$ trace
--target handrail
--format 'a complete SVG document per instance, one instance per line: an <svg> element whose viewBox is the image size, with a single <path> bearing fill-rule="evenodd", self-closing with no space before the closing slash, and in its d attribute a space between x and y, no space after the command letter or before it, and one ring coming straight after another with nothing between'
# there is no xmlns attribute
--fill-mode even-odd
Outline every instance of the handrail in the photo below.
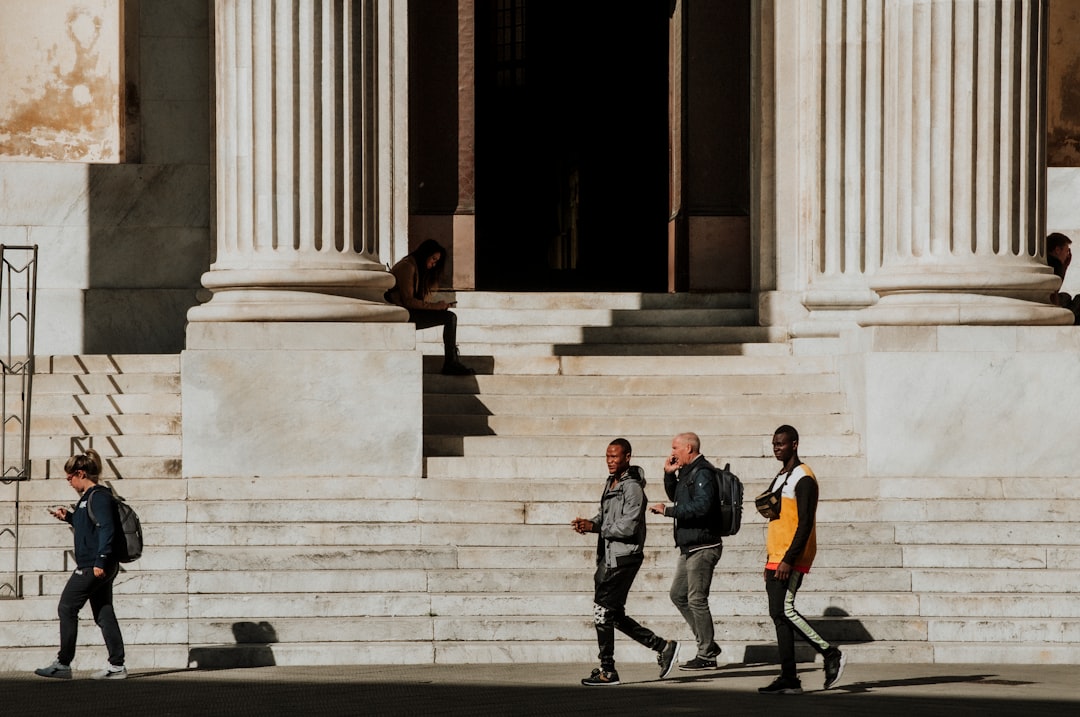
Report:
<svg viewBox="0 0 1080 717"><path fill-rule="evenodd" d="M30 426L34 365L34 340L36 305L38 245L0 245L0 318L6 327L5 344L0 352L0 382L2 389L0 406L0 484L14 484L14 521L12 525L0 525L0 542L9 536L14 541L11 550L11 571L0 571L0 598L21 598L23 594L19 569L20 485L31 477L30 449ZM13 423L17 430L10 430Z"/></svg>

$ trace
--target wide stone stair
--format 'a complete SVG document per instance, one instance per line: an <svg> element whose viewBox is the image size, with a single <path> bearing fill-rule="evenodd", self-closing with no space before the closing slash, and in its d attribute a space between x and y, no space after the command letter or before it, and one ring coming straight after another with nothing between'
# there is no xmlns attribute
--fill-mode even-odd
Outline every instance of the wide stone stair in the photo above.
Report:
<svg viewBox="0 0 1080 717"><path fill-rule="evenodd" d="M47 514L48 506L71 506L77 498L65 479L64 464L70 455L94 448L103 458L102 479L139 509L148 548L146 558L127 566L116 582L117 604L133 665L185 664L188 610L185 538L186 490L181 471L181 411L179 357L175 355L38 356L33 377L29 449L30 481L0 483L0 582L13 584L17 567L21 600L10 592L0 595L0 669L19 669L47 664L55 656L58 634L56 603L70 572L74 568L70 529ZM88 670L106 661L99 633L86 608L79 643L91 647L78 661ZM6 423L6 460L17 460L18 422ZM7 410L18 413L21 395L8 395Z"/></svg>
<svg viewBox="0 0 1080 717"><path fill-rule="evenodd" d="M0 599L0 671L47 663L56 654L56 601L70 567L70 533L44 512L47 506L73 502L61 468L68 454L92 446L106 458L105 478L138 508L146 529L147 553L117 580L116 601L133 667L517 661L594 661L596 649L590 615L595 537L574 534L568 521L595 514L605 472L603 454L611 438L625 436L650 480L649 499L664 500L660 467L675 432L696 431L710 460L730 463L747 485L743 531L728 540L713 586L712 606L725 661L770 661L775 657L762 582L764 523L748 502L777 470L769 444L774 427L790 422L802 432L801 454L820 477L819 554L798 601L803 614L859 661L1076 662L1080 652L1080 610L1071 594L1080 570L1080 487L1072 480L870 478L829 341L789 341L753 324L745 297L624 295L458 294L463 360L481 370L475 377L441 377L439 328L417 333L425 359L425 475L408 478L205 479L181 477L179 356L92 356L39 358L34 387L31 451L33 480L0 485L0 517L11 526L18 489L22 599ZM630 596L628 612L662 635L692 639L667 596L674 556L670 521L650 515L647 559ZM104 660L104 649L86 610L76 669L91 669ZM620 661L651 661L652 654L620 636L616 653ZM11 536L1 533L0 568L10 569Z"/></svg>
<svg viewBox="0 0 1080 717"><path fill-rule="evenodd" d="M799 608L824 634L863 661L976 662L1071 662L1080 657L1080 611L1069 601L1080 554L1080 491L1069 478L1029 481L1022 486L1009 479L870 478L837 368L837 346L828 340L785 341L768 329L750 325L754 317L740 296L458 294L459 344L464 361L481 370L475 378L437 376L441 346L438 328L419 333L428 360L425 393L426 495L462 501L461 517L445 540L459 551L458 588L437 599L436 650L440 660L592 660L591 575L595 538L571 532L570 518L594 515L605 472L603 453L612 437L628 437L650 480L649 499L664 500L660 467L675 433L692 429L702 437L704 454L716 462L729 462L746 483L747 505L743 530L726 541L711 600L719 641L730 661L772 661L776 656L761 578L765 525L750 502L778 469L768 442L775 427L790 422L802 432L801 455L820 476L819 557L800 594ZM670 521L650 515L649 550L628 602L628 612L664 636L693 639L667 596L675 554ZM652 660L648 652L623 639L617 649L620 659Z"/></svg>

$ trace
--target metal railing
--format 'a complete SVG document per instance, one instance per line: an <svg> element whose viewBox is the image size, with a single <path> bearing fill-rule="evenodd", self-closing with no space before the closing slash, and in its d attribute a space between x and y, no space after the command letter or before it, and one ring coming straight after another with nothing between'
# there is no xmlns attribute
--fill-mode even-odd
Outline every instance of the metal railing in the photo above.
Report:
<svg viewBox="0 0 1080 717"><path fill-rule="evenodd" d="M9 516L0 521L0 557L6 558L0 564L0 599L19 598L23 595L19 565L20 485L32 476L29 450L32 385L34 370L34 335L36 303L38 246L12 246L0 244L0 319L6 327L6 343L0 351L0 380L3 390L0 399L0 416L3 422L3 431L0 437L0 483L11 488L13 495L3 497L10 508L3 511L0 516Z"/></svg>

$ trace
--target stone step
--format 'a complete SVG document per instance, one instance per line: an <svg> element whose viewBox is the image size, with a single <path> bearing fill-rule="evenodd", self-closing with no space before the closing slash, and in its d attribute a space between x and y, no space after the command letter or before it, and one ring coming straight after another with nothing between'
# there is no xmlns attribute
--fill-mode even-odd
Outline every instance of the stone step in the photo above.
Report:
<svg viewBox="0 0 1080 717"><path fill-rule="evenodd" d="M184 621L165 616L149 619L135 617L134 604L127 598L118 598L114 602L121 625L125 646L136 645L184 644L189 641L188 628ZM54 645L54 658L58 634L55 600L50 600L47 607L53 616L37 619L23 619L17 622L0 622L0 648ZM91 621L86 621L78 636L77 644L81 647L99 647L102 641L101 634Z"/></svg>
<svg viewBox="0 0 1080 717"><path fill-rule="evenodd" d="M182 594L136 594L119 595L115 599L118 617L122 621L129 620L150 619L155 621L170 620L182 626L187 614L188 595ZM50 624L52 628L45 644L55 644L57 640L57 595L45 595L38 597L29 597L17 600L0 600L0 609L18 611L18 620L0 620L0 632L13 629L17 631L22 622L40 622ZM100 644L101 636L93 623L89 610L80 614L84 617L80 638L83 632L92 637L90 642Z"/></svg>
<svg viewBox="0 0 1080 717"><path fill-rule="evenodd" d="M35 356L35 384L39 375L53 374L180 374L180 354L86 354L84 355Z"/></svg>
<svg viewBox="0 0 1080 717"><path fill-rule="evenodd" d="M790 347L783 343L662 343L647 344L591 342L587 343L487 342L474 341L466 342L459 340L458 345L463 362L481 374L502 373L520 373L519 363L535 359L555 359L562 356L656 357L661 358L696 356L735 356L774 357L791 355ZM438 373L441 369L444 350L440 329L418 331L416 347L424 354L423 366L425 373ZM545 372L534 370L543 364L535 360L528 364L530 373Z"/></svg>
<svg viewBox="0 0 1080 717"><path fill-rule="evenodd" d="M135 675L141 670L198 668L204 670L262 666L375 665L450 664L539 664L556 663L574 665L569 670L595 662L596 639L589 638L573 641L463 641L321 642L238 644L133 645L127 652L127 663ZM1080 661L1080 648L1073 645L1011 642L983 643L895 641L844 644L850 665L903 663L940 664L1075 664ZM722 643L725 667L776 662L775 644L768 642ZM0 671L27 672L27 665L45 665L55 658L55 645L44 647L13 647L0 651ZM100 668L105 660L105 650L99 643L80 650L73 666L77 680ZM619 643L619 663L655 666L655 653L628 640ZM820 664L821 659L799 644L795 652L801 664Z"/></svg>
<svg viewBox="0 0 1080 717"><path fill-rule="evenodd" d="M704 376L775 376L779 374L813 374L833 371L835 356L754 356L750 362L742 354L715 356L685 356L676 361L664 356L632 355L625 356L575 355L550 356L544 355L501 355L496 353L484 360L470 358L466 362L483 374L498 374L526 376L536 375L632 377L691 377L696 380ZM458 382L464 387L475 389L477 376L465 377L444 377ZM429 357L431 361L425 363L425 371L437 373L439 365L437 357Z"/></svg>
<svg viewBox="0 0 1080 717"><path fill-rule="evenodd" d="M59 393L51 394L47 393L38 395L35 391L33 398L32 415L53 415L70 416L93 415L109 416L119 414L156 414L179 415L182 410L180 394L151 393L147 394L85 394L71 395Z"/></svg>
<svg viewBox="0 0 1080 717"><path fill-rule="evenodd" d="M578 545L554 546L503 545L481 544L456 546L455 566L459 568L487 570L520 568L525 565L536 565L573 571L587 571L595 562L595 536L578 536ZM904 567L904 549L900 546L873 541L868 543L843 543L843 550L820 546L813 575L820 569L849 568L855 565L874 565L881 568L899 569ZM747 534L744 542L734 543L732 538L725 545L721 564L723 570L736 569L752 570L758 576L765 563L764 537L763 532L750 539L750 529L744 528ZM656 535L660 542L650 544L644 555L643 569L673 569L677 554L669 527L667 531L655 530L649 532L651 542ZM988 562L993 560L993 550L988 550ZM829 545L837 546L842 544L834 540ZM741 531L737 539L743 539Z"/></svg>
<svg viewBox="0 0 1080 717"><path fill-rule="evenodd" d="M588 638L593 631L592 614L577 617L544 616L476 617L460 616L434 618L434 639L447 642L528 641L579 641ZM874 640L905 641L926 641L927 623L905 617L871 617L863 619L838 617L808 617L809 621L822 636L831 642L866 642ZM775 638L774 626L767 615L759 616L725 616L716 620L715 637L718 643L741 642L768 642ZM677 614L673 616L651 616L645 625L659 635L685 641L684 652L680 651L683 660L692 657L693 643L685 622ZM621 652L624 643L620 641L616 652ZM1070 626L1069 621L1062 621L1063 626Z"/></svg>
<svg viewBox="0 0 1080 717"><path fill-rule="evenodd" d="M1005 499L1009 500L1045 498L1080 499L1080 483L1072 475L1058 478L1026 478L1019 480L1014 477L986 478L895 477L881 482L880 497L901 499L916 497L931 499L936 498L979 499Z"/></svg>
<svg viewBox="0 0 1080 717"><path fill-rule="evenodd" d="M993 545L997 546L1026 545L1036 542L1043 545L1080 546L1080 522L999 522L995 521L934 524L933 530L927 530L926 526L919 523L904 523L895 525L897 542L906 545Z"/></svg>
<svg viewBox="0 0 1080 717"><path fill-rule="evenodd" d="M372 643L399 641L406 642L434 640L433 619L430 615L416 616L398 615L387 617L366 616L342 616L332 619L310 618L282 618L256 623L204 619L192 621L189 632L191 641L196 644L273 643L273 647L290 644L299 645L315 642L334 643L355 643L354 649L360 650Z"/></svg>
<svg viewBox="0 0 1080 717"><path fill-rule="evenodd" d="M673 436L687 429L687 418L683 416L669 416L627 415L617 412L612 414L562 415L545 415L504 414L488 415L430 415L423 417L425 435L452 435L473 436L496 435L505 438L520 436L595 436L662 435ZM785 421L785 414L753 415L734 416L693 416L699 423L708 423L710 431L729 436L748 436L755 445L765 435L771 441L773 429ZM844 454L858 450L859 439L851 433L851 417L846 414L826 414L814 418L814 431L831 436L833 446L847 444L851 447Z"/></svg>
<svg viewBox="0 0 1080 717"><path fill-rule="evenodd" d="M1080 658L1080 647L1066 644L1048 645L1041 643L935 643L912 641L875 641L843 645L845 653L849 655L849 665L904 663L929 664L991 664L1004 663L1027 664L1075 664ZM587 665L595 662L596 644L590 640L549 642L501 641L483 642L452 642L436 643L435 661L446 664L503 664L507 662L530 663L581 663ZM777 659L775 643L736 643L720 642L726 664L734 667L748 664L775 663ZM655 664L655 653L628 640L618 644L618 658L621 663L638 663ZM812 664L822 662L808 647L797 645L796 654L800 662Z"/></svg>
<svg viewBox="0 0 1080 717"><path fill-rule="evenodd" d="M457 302L456 311L479 309L561 311L566 310L607 309L623 312L634 312L641 310L746 309L751 306L750 295L743 293L670 293L600 292L517 292L450 291L441 293L445 298Z"/></svg>
<svg viewBox="0 0 1080 717"><path fill-rule="evenodd" d="M818 372L745 374L695 376L689 381L685 375L672 376L659 373L638 376L628 375L610 376L594 375L584 376L562 375L477 375L466 379L439 375L424 375L425 400L428 396L457 394L479 397L504 396L568 396L629 397L642 398L692 394L705 397L719 395L735 403L797 394L840 393L838 374L823 369Z"/></svg>
<svg viewBox="0 0 1080 717"><path fill-rule="evenodd" d="M187 494L190 481L177 479L173 480L127 478L120 481L104 475L102 482L111 485L116 492L126 499L141 506L151 503L174 506L181 522L184 509L182 502ZM74 501L76 495L64 478L61 461L59 478L47 480L32 480L24 482L20 485L20 499L24 505L30 505L35 511L39 508L43 509L57 501L64 504ZM5 486L0 485L0 498L4 497ZM42 512L44 523L53 520Z"/></svg>
<svg viewBox="0 0 1080 717"><path fill-rule="evenodd" d="M562 392L557 395L535 395L524 401L516 395L425 394L423 408L425 416L512 415L583 416L601 415L686 416L714 417L719 416L743 417L749 414L791 415L817 418L822 415L838 415L846 410L846 400L841 393L796 393L761 396L684 393L671 393L667 397L612 395L575 395Z"/></svg>
<svg viewBox="0 0 1080 717"><path fill-rule="evenodd" d="M176 370L162 373L103 373L81 374L59 373L35 375L33 385L33 395L36 397L49 394L60 394L72 396L88 394L106 395L121 394L180 394L180 382L179 365Z"/></svg>
<svg viewBox="0 0 1080 717"><path fill-rule="evenodd" d="M565 452L582 455L595 452L620 435L630 441L634 449L634 462L647 468L661 465L661 457L669 455L672 436L696 428L702 442L702 452L715 462L732 462L733 470L741 476L739 462L745 458L771 458L771 432L785 420L779 416L757 427L769 426L753 435L722 436L706 434L693 423L669 421L666 425L640 418L635 425L628 420L606 423L601 418L593 421L593 433L582 438L583 429L574 432L572 425L563 427L562 435L543 435L551 432L545 431L538 435L495 435L491 426L480 435L446 434L424 434L423 446L429 463L442 456L447 461L460 457L476 458L491 457L501 465L493 466L494 475L503 476L531 475L518 467L532 465L541 469L550 461L554 462ZM820 464L820 457L858 457L861 450L861 441L858 435L814 435L800 430L802 441L818 455L806 457L807 463L813 467L815 457ZM541 444L560 444L565 442L565 446L553 448L550 454L534 450ZM776 464L771 464L762 471L771 478L776 472ZM549 467L544 475L565 478L568 474L555 472ZM597 471L593 458L593 465L584 471L594 476ZM499 428L504 431L507 421L498 421ZM642 428L642 433L618 429ZM815 472L826 475L822 468L814 468ZM657 471L647 469L647 476ZM658 448L666 443L667 449Z"/></svg>
<svg viewBox="0 0 1080 717"><path fill-rule="evenodd" d="M592 564L589 556L578 550L564 567L525 568L519 567L439 568L292 570L285 574L253 570L178 571L147 571L129 564L116 580L115 591L118 596L181 595L188 591L202 595L262 595L282 593L315 592L322 594L346 593L517 594L571 593L590 594L592 589ZM913 591L925 595L1016 594L1038 589L1044 595L1069 594L1078 570L1015 569L955 570L951 568L920 569L832 567L816 567L807 580L808 589L818 586L834 594L902 592ZM760 592L759 555L747 566L735 565L747 556L745 550L736 555L727 550L713 580L713 596ZM649 560L636 578L633 590L634 596L665 595L673 575L673 558ZM58 596L67 582L68 571L23 573L24 597Z"/></svg>
<svg viewBox="0 0 1080 717"><path fill-rule="evenodd" d="M31 436L124 436L181 435L182 421L180 414L120 414L90 415L79 413L44 415L33 413L30 426ZM20 427L10 422L6 427L9 434L17 431Z"/></svg>
<svg viewBox="0 0 1080 717"><path fill-rule="evenodd" d="M446 545L399 544L395 545L335 546L319 546L297 545L286 550L270 546L237 546L227 545L202 548L194 547L187 551L187 566L193 576L202 571L253 571L264 572L306 570L316 567L323 570L385 569L394 570L452 568L457 565L458 547Z"/></svg>
<svg viewBox="0 0 1080 717"><path fill-rule="evenodd" d="M95 443L95 449L101 450L103 465L101 476L101 481L128 479L145 479L150 478L165 479L182 478L182 464L179 455L167 457L117 456L108 454L100 443ZM31 479L56 479L61 480L65 477L64 465L70 454L70 450L64 457L42 458L31 462Z"/></svg>
<svg viewBox="0 0 1080 717"><path fill-rule="evenodd" d="M691 331L683 324L657 326L639 325L603 326L548 324L508 323L493 325L473 325L458 322L457 343L464 348L473 344L501 345L530 344L545 344L558 346L579 344L592 345L624 344L633 346L659 344L675 344L691 346L697 344L735 344L783 342L787 337L786 329L773 327L751 326L695 326ZM434 328L423 335L425 343L442 343L442 328Z"/></svg>
<svg viewBox="0 0 1080 717"><path fill-rule="evenodd" d="M931 532L938 532L937 522L957 523L957 515L965 514L965 524L981 525L994 524L1009 524L1011 531L1021 531L1024 542L1039 541L1038 526L1049 524L1057 525L1059 529L1075 521L1080 512L1080 499L1047 496L1039 499L997 500L978 500L937 498L896 500L892 499L868 499L854 503L850 501L839 502L823 500L819 505L817 519L824 522L841 520L895 523L897 526L924 523L936 523ZM1024 528L1030 524L1032 529Z"/></svg>
<svg viewBox="0 0 1080 717"><path fill-rule="evenodd" d="M572 437L503 438L496 436L479 437L433 437L424 445L457 450L446 455L432 455L425 459L427 478L441 481L459 479L488 480L546 479L555 482L584 481L598 490L607 472L599 447L605 447L610 438L577 440ZM715 463L731 463L732 470L747 484L768 481L774 476L779 465L771 454L766 454L767 446L765 437L757 446L747 440L702 436L706 456ZM805 458L823 486L832 483L841 484L845 496L877 495L884 490L878 483L865 483L865 460L858 455L809 456ZM634 452L633 463L643 467L648 481L662 490L661 464L670 452L671 437L643 437L630 436ZM469 450L467 457L459 454L465 445ZM552 446L535 450L536 445Z"/></svg>
<svg viewBox="0 0 1080 717"><path fill-rule="evenodd" d="M115 458L152 458L157 457L174 459L182 454L182 437L177 431L171 434L131 435L114 434L80 435L31 435L29 446L30 459L46 459L63 455L64 459L76 452L82 452L92 448L98 452L103 461Z"/></svg>
<svg viewBox="0 0 1080 717"><path fill-rule="evenodd" d="M590 591L581 593L511 594L430 594L430 610L435 616L446 618L529 616L591 616L593 595ZM807 616L821 615L841 609L845 613L858 618L883 617L919 619L919 597L910 593L846 593L839 599L830 593L816 593L808 586L799 592L799 611ZM760 617L767 614L767 604L763 589L752 593L711 593L709 602L714 615ZM639 619L673 615L673 607L667 592L644 593L632 591L627 604L627 613Z"/></svg>
<svg viewBox="0 0 1080 717"><path fill-rule="evenodd" d="M719 327L754 326L756 321L755 312L748 308L703 308L635 309L631 310L602 307L578 308L472 308L459 305L454 310L458 317L459 325L486 326L565 326L598 327L626 326L667 327L675 326L690 327Z"/></svg>

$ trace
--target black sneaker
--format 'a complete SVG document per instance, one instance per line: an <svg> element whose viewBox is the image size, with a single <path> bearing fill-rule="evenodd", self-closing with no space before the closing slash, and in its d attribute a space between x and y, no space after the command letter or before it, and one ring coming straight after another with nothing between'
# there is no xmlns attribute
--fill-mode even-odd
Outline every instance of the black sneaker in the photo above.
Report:
<svg viewBox="0 0 1080 717"><path fill-rule="evenodd" d="M581 684L587 686L612 686L620 684L618 674L616 670L604 671L598 668L594 668L589 677L581 680Z"/></svg>
<svg viewBox="0 0 1080 717"><path fill-rule="evenodd" d="M693 671L717 669L717 661L714 659L704 659L696 656L695 658L679 665L679 670Z"/></svg>
<svg viewBox="0 0 1080 717"><path fill-rule="evenodd" d="M770 685L757 689L760 694L802 694L801 681L796 677L785 677L781 676L775 680Z"/></svg>
<svg viewBox="0 0 1080 717"><path fill-rule="evenodd" d="M661 679L669 675L676 663L679 646L678 641L670 640L660 652L657 657L657 661L660 668L660 677Z"/></svg>
<svg viewBox="0 0 1080 717"><path fill-rule="evenodd" d="M720 647L717 643L712 642L706 652L706 658L711 659L715 659L720 655L722 651Z"/></svg>
<svg viewBox="0 0 1080 717"><path fill-rule="evenodd" d="M824 653L824 668L825 674L824 689L829 689L837 684L843 674L846 663L846 657L838 648L832 648Z"/></svg>

